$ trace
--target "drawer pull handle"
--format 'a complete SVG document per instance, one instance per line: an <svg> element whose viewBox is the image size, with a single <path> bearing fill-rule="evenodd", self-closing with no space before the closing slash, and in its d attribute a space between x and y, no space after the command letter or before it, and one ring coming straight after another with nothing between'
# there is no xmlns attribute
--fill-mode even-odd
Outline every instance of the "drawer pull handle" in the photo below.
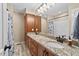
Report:
<svg viewBox="0 0 79 59"><path fill-rule="evenodd" d="M48 53L45 49L43 52L43 56L48 56Z"/></svg>

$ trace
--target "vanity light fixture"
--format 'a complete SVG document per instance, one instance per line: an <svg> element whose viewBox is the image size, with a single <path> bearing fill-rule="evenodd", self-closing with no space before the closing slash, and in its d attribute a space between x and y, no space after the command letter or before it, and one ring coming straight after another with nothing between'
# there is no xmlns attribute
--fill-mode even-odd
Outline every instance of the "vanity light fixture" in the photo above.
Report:
<svg viewBox="0 0 79 59"><path fill-rule="evenodd" d="M47 5L44 3L42 7L46 7Z"/></svg>
<svg viewBox="0 0 79 59"><path fill-rule="evenodd" d="M41 15L48 11L48 10L50 7L56 5L53 3L42 3L42 4L36 11L39 13L37 14L41 14Z"/></svg>
<svg viewBox="0 0 79 59"><path fill-rule="evenodd" d="M41 12L43 9L43 7L40 7Z"/></svg>
<svg viewBox="0 0 79 59"><path fill-rule="evenodd" d="M40 12L39 8L37 11Z"/></svg>

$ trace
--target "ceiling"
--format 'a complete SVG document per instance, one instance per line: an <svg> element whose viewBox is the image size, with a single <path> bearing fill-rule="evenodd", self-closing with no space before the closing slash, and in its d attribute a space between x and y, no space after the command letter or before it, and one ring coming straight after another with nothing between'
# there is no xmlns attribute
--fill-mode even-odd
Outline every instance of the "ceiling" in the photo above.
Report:
<svg viewBox="0 0 79 59"><path fill-rule="evenodd" d="M70 4L66 3L56 3L51 7L49 8L47 12L46 12L43 14L51 17L59 14L60 13L67 12L68 10L68 5ZM12 4L15 8L16 12L23 13L25 8L29 10L35 10L43 3L12 3Z"/></svg>

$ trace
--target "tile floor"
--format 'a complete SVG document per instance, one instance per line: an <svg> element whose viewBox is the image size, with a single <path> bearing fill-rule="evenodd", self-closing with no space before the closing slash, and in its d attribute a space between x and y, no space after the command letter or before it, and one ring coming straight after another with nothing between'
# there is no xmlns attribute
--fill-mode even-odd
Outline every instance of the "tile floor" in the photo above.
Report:
<svg viewBox="0 0 79 59"><path fill-rule="evenodd" d="M14 56L31 56L28 49L25 45L24 42L18 42L20 43L16 43L14 46Z"/></svg>

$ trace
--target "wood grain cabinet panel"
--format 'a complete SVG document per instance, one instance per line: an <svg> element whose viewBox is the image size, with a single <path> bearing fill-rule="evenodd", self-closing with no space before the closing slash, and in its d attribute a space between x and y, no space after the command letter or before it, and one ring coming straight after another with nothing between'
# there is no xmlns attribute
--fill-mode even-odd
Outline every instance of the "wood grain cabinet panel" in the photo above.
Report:
<svg viewBox="0 0 79 59"><path fill-rule="evenodd" d="M45 56L56 56L56 54L55 54L51 51L47 49L45 51Z"/></svg>
<svg viewBox="0 0 79 59"><path fill-rule="evenodd" d="M35 24L34 22L35 26L35 32L41 32L41 17L39 16L35 16Z"/></svg>
<svg viewBox="0 0 79 59"><path fill-rule="evenodd" d="M29 41L30 39L27 35L26 37L26 41L25 39L26 42L25 43L28 48L29 48Z"/></svg>
<svg viewBox="0 0 79 59"><path fill-rule="evenodd" d="M27 32L34 32L34 15L30 15L28 14L26 18L26 26Z"/></svg>
<svg viewBox="0 0 79 59"><path fill-rule="evenodd" d="M28 47L31 55L34 56L56 56L56 54L55 54L51 51L40 44L28 36L27 37L28 41L27 39L26 42L28 44L26 44Z"/></svg>
<svg viewBox="0 0 79 59"><path fill-rule="evenodd" d="M38 48L38 56L44 56L44 54L45 48L41 45L39 43Z"/></svg>
<svg viewBox="0 0 79 59"><path fill-rule="evenodd" d="M37 56L38 54L38 50L36 42L30 38L30 41L29 46L30 52L32 56Z"/></svg>
<svg viewBox="0 0 79 59"><path fill-rule="evenodd" d="M25 22L24 21L25 25L24 23L25 27L25 32L37 32L35 31L40 32L41 30L41 18L42 17L29 14L27 14L24 16Z"/></svg>

